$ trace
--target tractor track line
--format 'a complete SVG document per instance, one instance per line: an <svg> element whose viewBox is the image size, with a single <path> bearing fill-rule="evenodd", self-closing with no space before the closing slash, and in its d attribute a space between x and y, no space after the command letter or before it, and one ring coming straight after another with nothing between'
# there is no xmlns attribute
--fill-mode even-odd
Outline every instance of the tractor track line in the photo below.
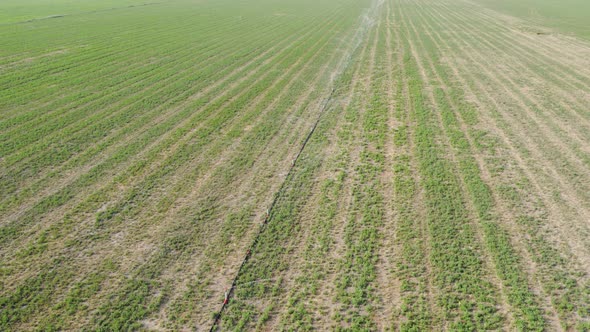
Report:
<svg viewBox="0 0 590 332"><path fill-rule="evenodd" d="M267 210L266 216L259 229L258 233L255 237L239 267L237 272L227 293L227 297L215 317L209 332L215 331L219 323L224 311L228 304L232 296L237 285L237 280L240 275L243 268L250 258L252 254L252 250L257 243L260 236L265 229L267 224L271 221L273 209L277 201L289 180L301 155L307 144L313 135L323 115L331 104L337 87L333 87L320 110L318 116L309 132L304 140L287 173ZM344 67L336 69L335 77L333 82L336 82L342 72L349 66L353 56L360 43L360 39L348 53L345 57ZM358 32L360 38L364 38L363 24L366 25L365 22L361 22ZM357 38L353 38L352 42L354 43Z"/></svg>

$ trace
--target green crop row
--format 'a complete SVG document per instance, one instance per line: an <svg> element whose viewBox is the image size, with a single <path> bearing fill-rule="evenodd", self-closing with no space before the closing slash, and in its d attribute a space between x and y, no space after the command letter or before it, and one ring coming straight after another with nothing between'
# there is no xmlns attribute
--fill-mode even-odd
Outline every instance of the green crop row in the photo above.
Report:
<svg viewBox="0 0 590 332"><path fill-rule="evenodd" d="M395 63L398 67L395 93L397 104L395 115L399 126L393 134L393 138L397 153L393 163L393 180L395 199L393 205L397 214L396 223L397 228L395 235L398 240L400 250L395 268L395 275L400 281L400 297L401 301L399 312L394 314L394 324L392 328L402 331L422 331L430 329L433 325L433 315L429 302L429 280L427 270L427 246L424 231L420 225L421 221L418 202L418 185L411 154L412 132L414 128L410 125L409 114L412 106L407 85L405 81L406 75L401 56L397 55L398 59ZM396 48L399 53L403 51L398 29L394 33L396 40Z"/></svg>
<svg viewBox="0 0 590 332"><path fill-rule="evenodd" d="M337 325L336 330L364 331L376 329L375 321L373 316L376 302L376 290L380 286L376 284L376 265L378 261L378 251L381 239L380 230L383 224L384 214L383 187L381 175L384 171L384 146L387 130L388 107L384 98L385 92L385 45L383 25L376 23L370 28L367 43L372 47L367 51L365 58L360 60L363 65L360 75L366 79L355 82L360 87L352 105L356 112L360 126L356 139L361 145L353 148L358 149L359 159L355 166L351 185L352 202L347 215L343 238L345 246L343 256L339 261L339 275L336 281L336 290L335 299L340 309L333 319ZM380 21L383 17L379 14L375 19ZM378 12L383 13L382 7Z"/></svg>
<svg viewBox="0 0 590 332"><path fill-rule="evenodd" d="M539 309L535 309L534 301L524 277L523 268L510 244L509 236L494 219L491 209L494 204L489 187L482 182L477 165L474 160L464 152L469 150L474 154L477 147L480 151L487 151L491 155L498 155L498 142L483 143L477 139L482 138L489 140L488 135L474 129L458 132L457 119L450 114L447 119L448 126L456 133L455 137L461 140L463 144L457 143L456 149L463 159L460 165L477 211L483 226L490 252L495 253L496 268L508 291L508 299L516 309L513 313L517 318L516 325L522 328L534 326L538 329L542 328L542 318ZM561 255L546 239L541 224L537 217L522 215L515 220L527 233L528 250L536 264L540 264L541 273L539 276L543 286L552 299L552 303L558 313L565 328L571 328L577 319L582 318L582 322L576 324L583 326L584 317L588 315L583 308L588 307L587 290L576 280L577 276L571 274L569 264ZM477 124L477 118L473 117L474 111L468 105L460 101L464 99L461 95L454 93L451 98L455 108L466 123L473 125ZM499 192L511 201L510 205L523 208L526 204L517 202L524 202L526 194L521 190L507 189ZM466 146L466 135L474 135L474 146ZM448 39L439 38L435 43L447 43ZM434 16L427 11L422 11L423 15ZM446 85L453 86L451 82L447 80ZM514 187L512 183L503 188ZM520 210L516 215L526 213ZM448 109L452 107L447 104L444 108Z"/></svg>
<svg viewBox="0 0 590 332"><path fill-rule="evenodd" d="M413 140L415 144L415 156L421 180L420 184L424 189L425 203L431 266L433 270L432 282L437 289L436 302L442 311L442 320L450 322L450 329L463 330L474 330L498 328L503 319L497 311L497 291L491 283L482 277L486 274L480 254L481 250L475 237L473 226L470 222L459 180L452 171L453 168L446 156L446 151L437 138L444 134L438 126L436 110L427 100L418 63L411 55L410 42L416 39L410 33L408 20L412 17L405 17L406 34L402 37L405 51L404 64L412 107L411 120L416 123Z"/></svg>
<svg viewBox="0 0 590 332"><path fill-rule="evenodd" d="M337 107L330 106L320 121L314 134L304 149L291 174L287 179L283 188L271 213L271 218L256 241L252 251L252 255L241 270L237 280L237 286L229 307L222 313L222 328L242 330L254 326L262 326L270 317L276 302L282 297L286 297L286 310L281 318L280 325L287 329L292 328L307 330L312 329L313 319L306 307L304 294L310 294L320 290L314 289L313 282L321 280L321 272L317 270L310 275L306 273L294 282L306 283L306 289L296 294L284 294L281 286L283 282L282 274L288 272L288 266L285 260L299 244L294 238L303 231L299 222L300 214L315 187L313 177L325 165L327 156L323 152L329 142L326 136L338 118ZM312 226L311 231L320 238L313 237L308 239L314 244L321 240L323 250L327 250L330 225L326 222ZM314 206L314 210L318 213L334 214L335 202L323 202L327 205ZM321 195L333 195L339 182L328 181L320 189ZM251 304L251 299L258 299L259 304L255 306ZM342 77L350 77L347 70ZM344 79L338 84L346 84ZM338 91L334 98L338 100ZM318 254L314 249L314 258Z"/></svg>
<svg viewBox="0 0 590 332"><path fill-rule="evenodd" d="M496 272L503 282L508 300L512 307L511 314L515 319L514 323L518 329L531 330L544 330L544 319L538 304L538 300L530 290L521 265L518 255L512 247L507 233L498 223L498 219L492 211L494 203L490 189L483 181L477 164L473 156L473 151L465 132L469 130L461 127L456 113L465 111L471 123L477 123L473 112L469 110L469 106L463 102L464 98L454 90L447 92L440 89L434 89L434 97L437 108L441 114L443 126L457 160L458 171L461 175L463 184L470 198L482 228L487 251L492 257ZM430 76L439 77L441 85L452 86L446 77L446 72L433 65L436 61L439 46L437 40L431 40L431 48L423 54L431 54L427 59L434 70ZM429 26L427 20L423 26Z"/></svg>

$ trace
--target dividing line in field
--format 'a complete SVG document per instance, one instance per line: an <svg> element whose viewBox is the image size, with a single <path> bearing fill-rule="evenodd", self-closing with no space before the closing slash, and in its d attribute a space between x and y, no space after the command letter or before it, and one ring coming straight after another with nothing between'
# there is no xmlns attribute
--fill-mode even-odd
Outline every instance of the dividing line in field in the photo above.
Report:
<svg viewBox="0 0 590 332"><path fill-rule="evenodd" d="M268 209L264 220L260 227L258 232L248 250L236 274L228 291L227 291L225 299L220 310L216 315L212 326L211 327L210 331L214 331L218 324L222 314L233 294L234 289L237 285L236 282L244 265L247 263L251 256L252 250L257 243L260 236L266 227L272 216L272 211L289 178L290 178L294 168L305 147L315 131L325 111L329 106L335 92L335 88L332 88L321 109L310 131L304 140L295 158L294 158L285 178L275 195Z"/></svg>
<svg viewBox="0 0 590 332"><path fill-rule="evenodd" d="M373 23L370 16L363 15L358 29L352 40L353 44L350 50L344 54L343 60L340 65L336 68L331 78L331 82L333 86L323 104L309 132L303 141L300 148L292 162L286 175L267 210L265 218L247 251L245 256L241 263L229 289L226 292L224 301L218 313L216 314L212 325L209 331L215 331L220 321L222 315L232 297L235 289L238 285L237 280L240 275L243 268L250 259L252 254L252 250L258 242L261 235L272 218L273 214L273 209L284 190L288 181L292 176L294 170L301 155L317 128L323 115L329 107L334 96L336 89L334 85L338 80L340 76L348 67L352 63L352 58L356 50L360 45L369 27ZM373 14L369 10L369 14Z"/></svg>
<svg viewBox="0 0 590 332"><path fill-rule="evenodd" d="M288 91L292 91L298 89L293 85L299 81L306 82L301 76L305 76L303 72L307 72L310 67L315 61L315 57L307 62L299 73L290 79L289 84L285 86L280 94L274 98L273 102L265 107L264 114L276 109L288 109L286 117L278 120L281 124L273 132L266 135L272 137L277 136L261 145L256 143L256 148L247 143L242 144L242 138L238 139L218 157L214 164L217 165L231 163L232 158L226 151L249 151L248 155L257 155L253 162L251 169L244 173L242 171L239 178L248 180L239 183L238 187L232 189L233 194L249 191L261 191L260 182L253 173L259 174L264 173L265 165L260 165L270 161L274 168L278 171L284 167L284 171L280 174L286 174L289 165L281 165L280 163L272 162L272 160L291 160L295 155L299 148L299 144L280 152L270 147L283 146L288 142L306 137L302 128L307 128L306 114L311 110L306 106L310 98L315 100L318 96L312 95L314 91L313 87L318 86L320 80L325 78L325 74L328 69L333 67L337 52L330 56L328 63L324 64L319 72L307 73L316 78L307 85L303 94L297 96L296 101L291 98L287 95ZM196 194L206 191L204 182L215 182L215 178L219 176L219 172L209 172L203 174L200 181L201 183L187 196L182 198L183 201L190 202L194 202ZM217 278L215 284L219 285L231 280L236 272L225 267L233 267L238 268L237 264L241 260L237 257L226 257L220 268L224 270L231 276L227 278ZM217 259L207 256L207 252L201 252L200 257L194 260L199 263L197 268L190 273L198 276L198 271L205 264L202 259L219 262ZM280 179L275 187L274 185L261 192L274 193L280 184ZM223 291L224 287L220 286L210 290L216 295ZM250 122L252 128L256 128L261 120L256 120L256 122ZM224 186L231 182L224 181L220 184L218 183L213 186ZM245 245L239 248L240 252L246 251L249 246ZM252 206L249 203L242 201L240 205ZM317 104L318 109L323 103L321 99ZM230 206L226 207L233 211L236 207ZM316 101L311 109L316 110ZM215 200L221 199L221 197L215 195ZM248 242L251 242L251 236L247 236ZM269 203L273 196L271 195L268 199ZM212 305L217 308L217 302ZM233 174L235 170L233 170L229 172ZM216 244L220 241L212 241ZM280 131L282 135L275 135L279 133ZM210 159L204 155L203 158ZM312 115L316 114L312 110ZM293 105L288 107L284 105ZM255 229L252 233L256 233ZM217 168L224 168L220 166Z"/></svg>
<svg viewBox="0 0 590 332"><path fill-rule="evenodd" d="M327 154L331 157L325 163L323 160L315 178L325 180L312 186L307 194L302 195L306 197L304 205L293 217L300 218L298 223L305 231L294 241L303 243L289 256L298 258L290 260L290 272L288 276L281 276L285 289L291 290L289 295L281 299L285 302L280 308L274 320L282 329L322 329L322 326L329 326L331 320L339 313L329 298L316 294L314 289L323 289L328 292L336 292L339 273L338 259L344 254L344 227L352 201L352 180L350 175L355 172L354 168L360 157L360 150L348 151L358 137L354 134L360 125L359 121L355 121L356 107L351 106L357 90L361 84L360 69L368 47L368 41L362 41L362 47L355 56L354 69L347 69L347 75L352 74L351 78L341 82L343 86L339 86L334 99L334 107L330 112L340 114L333 124L329 125L330 134L324 133L329 137L334 137L335 141L328 137L329 144L322 149L322 153L333 148L340 150ZM311 314L320 312L325 308L330 308L326 314L318 315ZM334 181L331 173L333 167L338 170L336 177ZM271 323L265 327L272 329L277 326ZM326 260L326 255L331 254L332 259ZM329 243L334 240L333 248ZM274 304L270 304L267 308L272 308ZM309 320L313 321L313 327Z"/></svg>

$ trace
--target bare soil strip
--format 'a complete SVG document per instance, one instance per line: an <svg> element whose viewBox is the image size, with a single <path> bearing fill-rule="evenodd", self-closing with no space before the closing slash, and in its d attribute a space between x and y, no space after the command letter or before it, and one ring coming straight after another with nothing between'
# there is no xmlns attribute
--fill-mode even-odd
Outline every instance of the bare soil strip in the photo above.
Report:
<svg viewBox="0 0 590 332"><path fill-rule="evenodd" d="M385 31L385 56L381 55L382 60L380 65L384 68L385 81L382 86L383 91L375 91L386 96L388 110L386 139L384 147L385 162L384 169L380 180L383 185L384 215L383 226L380 231L381 239L379 254L379 261L376 267L377 273L377 296L380 300L377 311L376 320L379 330L383 331L393 326L394 316L401 309L401 280L395 276L395 268L400 262L399 256L401 252L401 247L398 243L398 239L396 235L398 231L397 220L397 213L395 205L396 197L394 181L395 177L394 168L395 160L400 156L394 141L395 130L401 125L395 113L402 102L396 99L399 94L398 89L402 89L397 76L401 75L399 69L394 67L394 52L399 52L397 42L393 40L392 31L393 27L392 16L392 2L387 0L381 29Z"/></svg>

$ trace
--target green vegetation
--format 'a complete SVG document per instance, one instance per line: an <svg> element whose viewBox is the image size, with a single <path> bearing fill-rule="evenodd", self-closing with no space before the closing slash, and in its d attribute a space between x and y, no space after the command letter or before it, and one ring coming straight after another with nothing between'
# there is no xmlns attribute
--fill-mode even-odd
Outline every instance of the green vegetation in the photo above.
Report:
<svg viewBox="0 0 590 332"><path fill-rule="evenodd" d="M82 1L7 0L0 6L0 331L46 331L199 330L364 331L543 331L548 330L589 331L590 321L590 163L589 150L590 44L581 37L589 37L584 3L540 1L381 0L311 1L246 0ZM574 35L545 34L555 30Z"/></svg>
<svg viewBox="0 0 590 332"><path fill-rule="evenodd" d="M2 2L2 11L0 15L0 24L20 23L32 20L49 19L55 19L70 15L75 15L85 13L98 13L124 9L130 7L150 5L158 2L157 1L135 0L56 0L35 0L29 1L7 0Z"/></svg>
<svg viewBox="0 0 590 332"><path fill-rule="evenodd" d="M568 34L573 34L590 40L590 27L588 23L590 19L590 2L582 0L520 0L516 1L506 0L478 0L476 1L492 9L499 10L505 13L522 19L526 22L530 22L536 25L537 27L541 26L552 28L560 32Z"/></svg>

